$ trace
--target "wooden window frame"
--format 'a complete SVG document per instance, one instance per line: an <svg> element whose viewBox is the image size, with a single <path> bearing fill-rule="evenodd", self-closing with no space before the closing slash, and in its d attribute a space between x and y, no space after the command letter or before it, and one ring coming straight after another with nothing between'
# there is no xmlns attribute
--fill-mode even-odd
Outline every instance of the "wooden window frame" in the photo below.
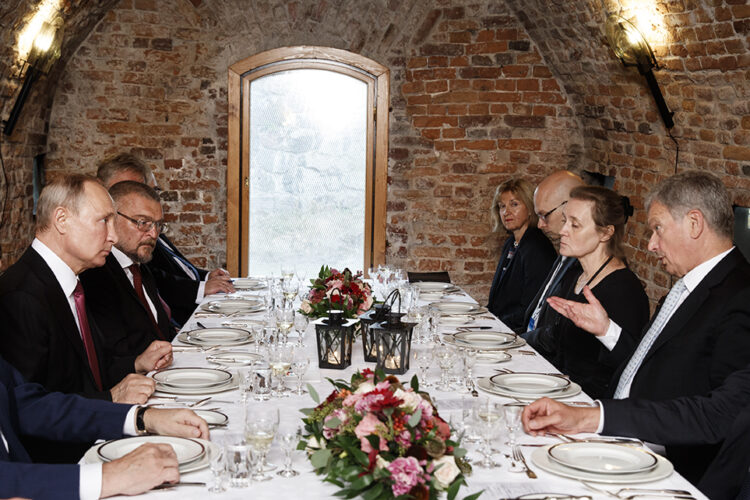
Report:
<svg viewBox="0 0 750 500"><path fill-rule="evenodd" d="M372 111L374 120L368 120L367 133L365 243L363 270L385 263L388 129L389 82L390 74L388 68L360 55L334 48L307 46L277 48L260 53L233 64L228 71L228 146L227 169L227 270L234 276L244 276L248 274L249 216L249 155L245 145L249 144L250 84L252 80L277 72L295 69L326 69L357 78L368 85L368 110Z"/></svg>

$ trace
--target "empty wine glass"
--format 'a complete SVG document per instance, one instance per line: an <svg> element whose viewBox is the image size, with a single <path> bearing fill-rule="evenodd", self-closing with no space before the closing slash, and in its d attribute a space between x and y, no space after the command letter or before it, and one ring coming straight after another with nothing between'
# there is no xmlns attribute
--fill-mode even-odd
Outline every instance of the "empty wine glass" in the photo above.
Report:
<svg viewBox="0 0 750 500"><path fill-rule="evenodd" d="M473 374L473 369L476 363L477 359L477 351L473 349L462 349L462 360L464 371L464 377L465 386L468 392L470 392L474 389Z"/></svg>
<svg viewBox="0 0 750 500"><path fill-rule="evenodd" d="M521 416L525 405L521 403L508 403L503 406L503 410L505 419L505 424L508 431L508 439L506 444L512 447L516 445L516 434L521 425Z"/></svg>
<svg viewBox="0 0 750 500"><path fill-rule="evenodd" d="M414 349L414 358L420 373L419 378L420 387L430 387L435 385L428 380L428 371L432 363L433 358L432 353L430 348Z"/></svg>
<svg viewBox="0 0 750 500"><path fill-rule="evenodd" d="M298 425L294 426L288 426L282 429L279 435L281 448L285 455L284 469L277 472L277 475L288 478L297 476L300 473L292 468L292 454L300 440L302 435L302 428Z"/></svg>
<svg viewBox="0 0 750 500"><path fill-rule="evenodd" d="M256 455L255 466L255 472L252 476L253 481L266 481L271 479L272 477L264 472L267 453L272 443L279 425L279 412L278 408L272 410L265 405L254 403L250 403L247 407L245 425L245 437L248 443Z"/></svg>
<svg viewBox="0 0 750 500"><path fill-rule="evenodd" d="M309 318L303 314L297 313L294 319L294 328L297 333L298 337L297 346L301 348L305 347L304 342L304 338L309 322Z"/></svg>
<svg viewBox="0 0 750 500"><path fill-rule="evenodd" d="M433 352L434 357L438 362L441 372L441 378L437 389L444 391L451 391L452 389L450 385L449 373L454 363L454 357L452 349L445 345L437 345Z"/></svg>
<svg viewBox="0 0 750 500"><path fill-rule="evenodd" d="M483 455L483 459L476 464L483 468L494 468L498 466L492 458L492 449L491 444L492 440L496 435L503 416L501 407L487 399L477 401L474 408L474 412L475 420L483 440L481 451Z"/></svg>
<svg viewBox="0 0 750 500"><path fill-rule="evenodd" d="M254 350L255 354L260 352L260 348L264 343L264 329L263 325L259 324L251 324L251 332L254 344L255 344Z"/></svg>
<svg viewBox="0 0 750 500"><path fill-rule="evenodd" d="M294 359L291 367L292 373L297 379L297 386L295 392L296 395L303 395L307 392L302 386L302 379L304 375L308 369L310 364L310 360L308 357L300 355Z"/></svg>
<svg viewBox="0 0 750 500"><path fill-rule="evenodd" d="M243 405L245 405L247 401L248 392L252 390L253 384L253 376L254 378L253 370L249 368L242 368L237 370L238 387L240 394L240 400L239 402Z"/></svg>
<svg viewBox="0 0 750 500"><path fill-rule="evenodd" d="M223 441L213 443L207 447L207 451L209 466L212 473L213 480L211 485L208 490L210 493L220 493L226 491L226 488L224 484L224 474L226 470L226 455Z"/></svg>

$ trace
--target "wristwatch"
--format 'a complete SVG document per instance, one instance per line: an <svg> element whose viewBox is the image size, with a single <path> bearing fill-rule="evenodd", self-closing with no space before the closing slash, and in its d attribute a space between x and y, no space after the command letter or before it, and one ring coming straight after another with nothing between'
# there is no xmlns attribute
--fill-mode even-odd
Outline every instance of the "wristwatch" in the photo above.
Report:
<svg viewBox="0 0 750 500"><path fill-rule="evenodd" d="M140 436L148 434L145 424L144 419L144 415L148 408L144 406L140 406L136 409L135 416L135 423L136 435Z"/></svg>

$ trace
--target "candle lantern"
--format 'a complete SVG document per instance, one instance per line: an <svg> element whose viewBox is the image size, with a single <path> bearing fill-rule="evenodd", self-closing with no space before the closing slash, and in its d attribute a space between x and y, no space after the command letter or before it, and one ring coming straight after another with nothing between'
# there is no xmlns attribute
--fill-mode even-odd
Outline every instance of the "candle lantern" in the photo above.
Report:
<svg viewBox="0 0 750 500"><path fill-rule="evenodd" d="M391 310L384 314L386 320L371 325L370 329L374 334L376 344L377 368L389 374L403 374L409 370L412 333L416 323L401 322L404 313L396 312L396 308L391 303ZM400 297L395 290L398 299L400 304Z"/></svg>
<svg viewBox="0 0 750 500"><path fill-rule="evenodd" d="M360 320L365 362L377 362L376 345L374 332L371 328L371 326L385 319L385 314L390 312L390 305L385 302L381 304L377 304L371 309L359 316Z"/></svg>
<svg viewBox="0 0 750 500"><path fill-rule="evenodd" d="M327 311L329 316L320 320L315 324L317 343L319 368L344 369L351 365L351 359L354 329L357 319L345 319L343 310L336 310L332 309ZM341 294L337 289L333 292ZM334 302L331 297L332 307Z"/></svg>

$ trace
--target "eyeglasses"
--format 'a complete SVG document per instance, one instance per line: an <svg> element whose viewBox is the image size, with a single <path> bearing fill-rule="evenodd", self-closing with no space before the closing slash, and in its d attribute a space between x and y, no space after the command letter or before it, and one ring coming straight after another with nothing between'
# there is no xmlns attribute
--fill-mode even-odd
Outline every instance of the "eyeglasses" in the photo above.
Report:
<svg viewBox="0 0 750 500"><path fill-rule="evenodd" d="M118 211L117 214L125 218L134 224L138 230L145 233L150 231L154 226L158 232L166 232L168 228L167 222L162 221L157 221L141 219L135 219L122 213Z"/></svg>
<svg viewBox="0 0 750 500"><path fill-rule="evenodd" d="M548 217L559 208L566 204L568 201L567 199L560 204L554 208L550 210L545 213L538 213L537 215L539 219L545 223L549 222L547 221Z"/></svg>

